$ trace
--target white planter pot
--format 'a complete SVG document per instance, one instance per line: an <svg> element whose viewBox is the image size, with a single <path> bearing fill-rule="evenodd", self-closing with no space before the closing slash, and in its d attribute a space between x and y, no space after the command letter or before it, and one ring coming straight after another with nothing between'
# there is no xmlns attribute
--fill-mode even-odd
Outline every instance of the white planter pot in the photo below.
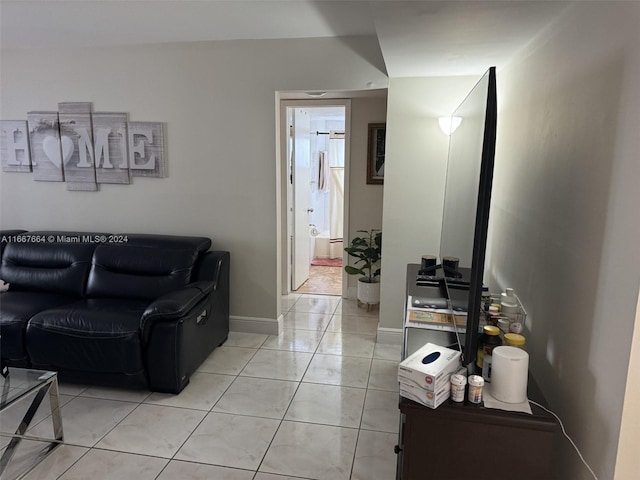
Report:
<svg viewBox="0 0 640 480"><path fill-rule="evenodd" d="M372 283L367 282L365 278L359 278L358 281L357 296L359 303L367 304L367 306L379 304L380 300L380 287L379 278L374 279L374 282Z"/></svg>

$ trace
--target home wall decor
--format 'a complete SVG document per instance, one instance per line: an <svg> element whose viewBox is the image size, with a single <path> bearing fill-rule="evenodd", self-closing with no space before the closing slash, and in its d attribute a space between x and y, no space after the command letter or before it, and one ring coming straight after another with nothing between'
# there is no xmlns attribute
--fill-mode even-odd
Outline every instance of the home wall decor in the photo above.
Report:
<svg viewBox="0 0 640 480"><path fill-rule="evenodd" d="M129 164L128 160L129 156L127 144L127 113L103 112L92 114L96 177L98 183L130 184Z"/></svg>
<svg viewBox="0 0 640 480"><path fill-rule="evenodd" d="M28 129L26 121L0 121L0 158L2 158L2 170L9 172L30 172L32 171L28 137Z"/></svg>
<svg viewBox="0 0 640 480"><path fill-rule="evenodd" d="M29 112L27 115L28 119L29 139L34 177L35 181L53 181L60 182L64 181L64 176L62 164L64 156L70 155L71 139L65 138L64 145L62 145L59 128L58 112Z"/></svg>
<svg viewBox="0 0 640 480"><path fill-rule="evenodd" d="M62 143L63 159L63 167L67 190L93 191L97 190L96 176L94 162L94 144L92 140L91 103L78 102L65 102L58 104L58 113L60 134ZM71 143L65 142L66 138L71 139ZM67 149L64 148L69 145Z"/></svg>
<svg viewBox="0 0 640 480"><path fill-rule="evenodd" d="M164 124L157 122L128 122L128 113L110 112L92 112L92 104L88 102L60 102L57 112L32 111L27 113L27 121L0 121L0 161L4 172L33 172L35 181L47 181L66 182L67 190L78 191L97 191L100 183L129 184L132 177L165 177L166 169L165 165Z"/></svg>
<svg viewBox="0 0 640 480"><path fill-rule="evenodd" d="M129 134L129 155L131 175L137 176L164 177L164 144L158 140L163 138L163 127L161 123L139 122L128 122Z"/></svg>

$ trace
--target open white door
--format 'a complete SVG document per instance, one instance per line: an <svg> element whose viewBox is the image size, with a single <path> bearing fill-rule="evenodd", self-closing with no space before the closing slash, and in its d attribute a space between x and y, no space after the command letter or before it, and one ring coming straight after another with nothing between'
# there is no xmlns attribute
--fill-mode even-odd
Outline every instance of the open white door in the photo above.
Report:
<svg viewBox="0 0 640 480"><path fill-rule="evenodd" d="M294 108L292 118L292 133L293 137L291 158L293 191L292 206L293 213L292 218L293 224L292 261L292 290L296 290L309 278L310 268L310 251L309 218L311 148L310 147L310 117L307 111L301 108Z"/></svg>

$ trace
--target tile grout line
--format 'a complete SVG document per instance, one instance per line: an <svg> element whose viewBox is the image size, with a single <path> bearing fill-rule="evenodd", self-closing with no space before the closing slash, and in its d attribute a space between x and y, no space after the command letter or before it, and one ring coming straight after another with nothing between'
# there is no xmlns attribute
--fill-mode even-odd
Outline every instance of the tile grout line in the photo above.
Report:
<svg viewBox="0 0 640 480"><path fill-rule="evenodd" d="M295 390L285 410L278 426L271 440L268 445L262 458L256 470L255 478L260 471L260 469L272 445L274 440L278 434L285 420L285 418L300 388L303 379L306 374L311 363L323 338L327 328L331 321L327 323L327 324L322 331L323 333L320 341L316 347L314 351L310 360L301 376L299 381L297 381L297 385ZM290 310L286 313L288 313L292 310Z"/></svg>
<svg viewBox="0 0 640 480"><path fill-rule="evenodd" d="M267 336L253 354L247 361L241 370L237 374L233 375L234 379L229 384L215 402L211 406L202 419L193 429L189 435L185 439L176 450L158 476L157 479L167 467L171 461L181 461L175 458L176 456L198 429L211 413L222 413L220 412L213 412L213 408L216 406L238 378L246 366L255 356L269 336ZM234 467L224 466L227 468L236 468Z"/></svg>

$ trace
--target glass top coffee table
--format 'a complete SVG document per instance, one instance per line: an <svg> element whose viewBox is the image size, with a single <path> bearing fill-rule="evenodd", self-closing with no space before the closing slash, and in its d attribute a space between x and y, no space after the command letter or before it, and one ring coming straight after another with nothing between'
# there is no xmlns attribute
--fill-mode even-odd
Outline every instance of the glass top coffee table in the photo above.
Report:
<svg viewBox="0 0 640 480"><path fill-rule="evenodd" d="M35 452L28 465L20 472L6 478L18 479L27 473L63 441L63 434L62 421L59 404L57 376L56 372L16 368L10 367L8 377L0 376L0 415L10 407L22 402L30 402L25 414L14 433L0 432L2 439L10 438L9 443L4 447L0 460L0 477L4 480L4 474L22 439L42 441L42 448ZM48 394L50 403L53 428L53 438L44 438L25 435L37 411L43 400Z"/></svg>

